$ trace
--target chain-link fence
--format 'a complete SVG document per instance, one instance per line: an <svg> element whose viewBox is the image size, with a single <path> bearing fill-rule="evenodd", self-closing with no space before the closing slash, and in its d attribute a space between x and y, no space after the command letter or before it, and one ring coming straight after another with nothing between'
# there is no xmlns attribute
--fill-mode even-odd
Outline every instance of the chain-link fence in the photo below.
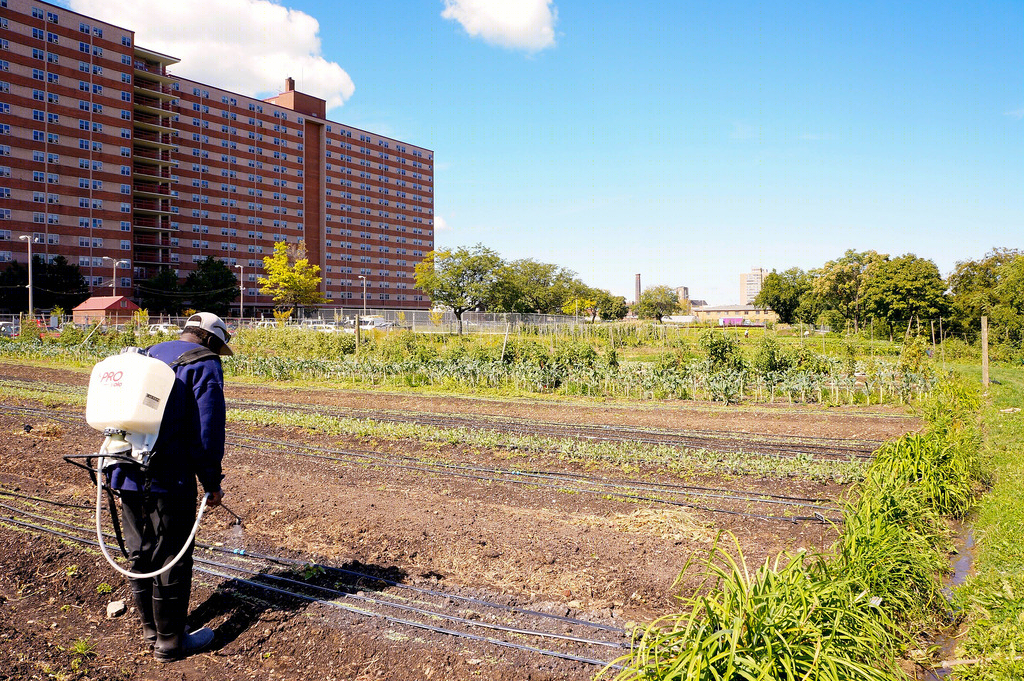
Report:
<svg viewBox="0 0 1024 681"><path fill-rule="evenodd" d="M304 317L289 319L287 325L314 326L325 325L338 326L353 325L355 318L359 317L361 326L383 329L404 329L425 333L452 333L458 331L458 321L452 311L376 309L358 307L317 310ZM462 333L504 333L508 330L514 332L525 327L535 327L550 331L571 328L586 321L583 317L561 315L465 312L462 316ZM267 325L274 320L272 316L267 318L239 320L242 326Z"/></svg>

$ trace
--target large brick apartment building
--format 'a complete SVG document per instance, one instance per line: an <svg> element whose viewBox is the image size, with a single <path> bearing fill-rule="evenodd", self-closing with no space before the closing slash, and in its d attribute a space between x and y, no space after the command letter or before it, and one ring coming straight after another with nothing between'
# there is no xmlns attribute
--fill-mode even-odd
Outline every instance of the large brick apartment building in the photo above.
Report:
<svg viewBox="0 0 1024 681"><path fill-rule="evenodd" d="M361 305L364 287L371 307L427 308L430 300L414 287L414 267L433 246L433 154L429 150L327 120L324 100L298 92L289 77L280 95L263 101L181 78L168 71L177 59L135 45L134 32L49 4L27 0L0 0L0 267L13 260L27 261L26 234L33 237L33 253L50 260L60 254L79 266L95 293L109 293L114 260L128 260L118 272L118 293L124 293L168 267L184 277L207 255L222 260L242 276L247 311L271 305L254 283L276 241L305 242L309 262L320 265L324 291L333 306Z"/></svg>

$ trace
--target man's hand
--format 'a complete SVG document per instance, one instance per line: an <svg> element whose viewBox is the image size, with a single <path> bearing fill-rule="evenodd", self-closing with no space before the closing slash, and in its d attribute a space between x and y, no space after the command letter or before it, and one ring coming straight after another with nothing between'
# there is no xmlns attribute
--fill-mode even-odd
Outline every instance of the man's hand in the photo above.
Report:
<svg viewBox="0 0 1024 681"><path fill-rule="evenodd" d="M217 491L209 493L209 496L206 503L207 507L214 507L220 505L223 497L223 492L220 488Z"/></svg>

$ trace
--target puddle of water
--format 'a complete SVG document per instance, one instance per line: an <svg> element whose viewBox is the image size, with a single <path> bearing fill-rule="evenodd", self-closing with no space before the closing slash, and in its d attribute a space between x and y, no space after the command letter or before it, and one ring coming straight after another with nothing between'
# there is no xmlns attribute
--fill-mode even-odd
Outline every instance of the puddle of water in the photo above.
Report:
<svg viewBox="0 0 1024 681"><path fill-rule="evenodd" d="M953 574L948 580L943 592L949 599L952 594L952 589L964 583L972 570L974 558L974 548L975 544L973 531L965 526L964 531L958 538L962 543L958 548L957 557L952 566ZM939 661L953 659L956 645L955 631L937 635L932 643L940 647L935 658ZM952 668L938 668L924 671L923 681L937 681L945 678L953 672Z"/></svg>

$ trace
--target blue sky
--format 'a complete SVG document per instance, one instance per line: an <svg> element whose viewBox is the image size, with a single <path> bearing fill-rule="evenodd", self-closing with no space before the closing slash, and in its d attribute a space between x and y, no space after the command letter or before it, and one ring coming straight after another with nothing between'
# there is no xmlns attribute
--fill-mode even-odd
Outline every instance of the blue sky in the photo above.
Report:
<svg viewBox="0 0 1024 681"><path fill-rule="evenodd" d="M183 0L165 8L129 0L70 0L74 9L136 30L138 44L182 57L178 73L247 93L274 94L289 74L303 90L337 103L329 117L434 150L438 248L483 243L510 259L529 257L571 268L586 282L632 299L635 272L645 285L689 285L691 296L721 305L739 300L739 274L752 268L813 268L851 248L927 257L947 274L959 259L982 257L992 246L1024 247L1024 2L654 2L636 3L469 0L344 3L307 0ZM184 21L213 20L210 34L166 30L171 12ZM222 55L238 53L237 65Z"/></svg>

